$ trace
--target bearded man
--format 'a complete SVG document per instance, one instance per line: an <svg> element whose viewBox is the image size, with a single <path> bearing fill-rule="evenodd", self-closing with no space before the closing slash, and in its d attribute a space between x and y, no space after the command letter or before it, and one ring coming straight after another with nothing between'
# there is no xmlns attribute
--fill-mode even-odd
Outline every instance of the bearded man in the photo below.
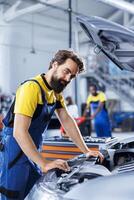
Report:
<svg viewBox="0 0 134 200"><path fill-rule="evenodd" d="M67 161L58 159L46 164L43 157L38 150L42 141L42 135L46 130L53 114L55 112L65 130L74 143L78 146L81 151L89 155L103 157L100 152L95 152L88 149L74 120L69 114L66 107L62 93L61 93L70 82L74 78L81 72L82 72L84 68L82 60L73 51L63 50L59 50L51 61L50 63L49 70L44 74L39 75L22 83L17 90L15 99L3 121L4 125L4 128L2 132L2 140L4 148L0 153L2 158L0 177L0 191L2 200L12 199L23 200L36 181L40 178L41 174L40 168L45 173L52 169L58 168L68 172L69 168Z"/></svg>

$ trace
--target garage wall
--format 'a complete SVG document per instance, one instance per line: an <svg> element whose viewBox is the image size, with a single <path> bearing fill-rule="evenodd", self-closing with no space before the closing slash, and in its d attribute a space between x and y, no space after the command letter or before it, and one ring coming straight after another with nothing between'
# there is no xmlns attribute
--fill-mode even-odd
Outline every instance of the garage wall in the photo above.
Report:
<svg viewBox="0 0 134 200"><path fill-rule="evenodd" d="M8 93L10 93L10 81L11 75L10 77L11 70L10 66L11 56L11 47L9 46L11 38L11 36L10 34L12 30L11 31L11 26L7 26L7 24L2 20L3 16L3 10L0 6L0 90L5 91Z"/></svg>
<svg viewBox="0 0 134 200"><path fill-rule="evenodd" d="M6 28L2 29L3 31L1 32L0 41L1 62L0 72L1 72L0 78L3 91L10 93L15 92L17 85L22 81L37 74L47 71L49 63L51 59L53 54L59 49L68 48L68 33L63 26L59 22L57 28L52 30L51 23L56 23L54 20L45 18L46 21L44 23L44 17L39 17L38 15L34 16L35 20L34 33L34 40L33 44L35 49L35 54L31 53L32 40L31 35L32 37L32 28L29 22L31 15L17 21L9 24L5 24ZM6 78L6 87L5 85L5 81L2 80ZM38 20L41 23L36 24ZM48 23L50 25L47 27ZM64 23L61 21L62 24Z"/></svg>
<svg viewBox="0 0 134 200"><path fill-rule="evenodd" d="M39 14L37 13L32 16L31 14L20 18L10 23L2 22L2 9L0 12L0 20L1 18L0 27L1 32L0 37L0 84L4 92L10 93L14 93L17 87L20 83L26 79L36 75L37 74L47 71L49 63L51 59L53 54L59 49L68 48L68 17L66 14L62 14L62 18L60 13L54 17L50 15L54 10L48 11L49 14ZM84 102L87 94L86 89L86 81L79 79L78 84L78 93L79 91L78 99L79 103ZM87 44L83 45L86 38L81 40L80 53L84 56L88 54L89 48ZM72 82L70 86L65 90L65 96L70 95L74 98L74 82ZM82 10L83 2L82 6L79 0L78 10L85 11L85 6ZM73 49L75 49L74 30L73 28ZM32 43L35 49L35 54L31 53ZM31 23L33 19L34 27ZM127 105L124 107L130 109ZM93 8L97 7L94 4ZM32 40L32 33L33 35L33 43ZM80 32L80 39L82 35ZM34 28L34 32L32 31ZM72 27L75 28L75 26Z"/></svg>

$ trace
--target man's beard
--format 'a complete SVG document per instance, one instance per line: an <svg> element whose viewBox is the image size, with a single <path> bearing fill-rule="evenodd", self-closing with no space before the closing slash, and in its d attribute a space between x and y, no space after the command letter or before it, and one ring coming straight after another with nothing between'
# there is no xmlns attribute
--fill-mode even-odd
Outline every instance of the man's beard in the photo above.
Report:
<svg viewBox="0 0 134 200"><path fill-rule="evenodd" d="M69 82L63 80L58 78L56 74L52 76L51 81L50 83L53 90L57 93L59 93L63 91L68 84Z"/></svg>

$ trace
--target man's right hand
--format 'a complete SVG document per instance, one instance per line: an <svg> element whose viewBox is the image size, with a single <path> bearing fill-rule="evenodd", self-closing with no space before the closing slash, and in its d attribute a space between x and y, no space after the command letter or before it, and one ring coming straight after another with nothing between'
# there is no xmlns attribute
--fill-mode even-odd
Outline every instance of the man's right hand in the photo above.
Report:
<svg viewBox="0 0 134 200"><path fill-rule="evenodd" d="M57 159L49 163L45 164L46 165L42 167L42 171L46 173L50 170L56 168L58 168L64 171L70 171L70 167L68 165L67 161L59 159Z"/></svg>

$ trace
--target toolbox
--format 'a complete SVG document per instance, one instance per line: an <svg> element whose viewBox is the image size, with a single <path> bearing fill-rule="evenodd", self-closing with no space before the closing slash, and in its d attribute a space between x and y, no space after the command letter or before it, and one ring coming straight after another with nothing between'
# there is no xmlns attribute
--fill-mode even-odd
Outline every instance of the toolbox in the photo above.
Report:
<svg viewBox="0 0 134 200"><path fill-rule="evenodd" d="M54 136L56 137L45 138L43 142L42 150L42 154L45 159L46 160L63 159L68 159L72 158L77 155L81 154L81 150L70 140L72 139L67 138L63 138L58 136ZM86 136L87 137L83 137L89 149L94 150L105 149L111 144L113 143L118 139L114 138L101 138Z"/></svg>

